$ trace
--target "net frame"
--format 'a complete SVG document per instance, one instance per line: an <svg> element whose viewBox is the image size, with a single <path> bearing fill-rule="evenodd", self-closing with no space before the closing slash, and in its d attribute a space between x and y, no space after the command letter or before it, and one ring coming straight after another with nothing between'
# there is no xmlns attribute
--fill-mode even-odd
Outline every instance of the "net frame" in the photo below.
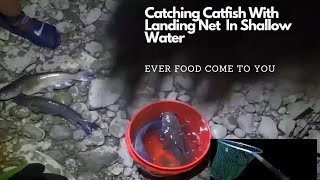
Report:
<svg viewBox="0 0 320 180"><path fill-rule="evenodd" d="M254 159L256 154L260 154L264 151L254 146L239 142L230 140L220 139L218 141L218 147L216 155L213 160L210 169L210 173L212 177L218 180L231 180L238 177L248 164ZM231 148L231 150L234 154L228 151L227 155L224 148ZM245 161L241 160L238 155L242 156L245 160ZM238 154L234 153L238 151Z"/></svg>

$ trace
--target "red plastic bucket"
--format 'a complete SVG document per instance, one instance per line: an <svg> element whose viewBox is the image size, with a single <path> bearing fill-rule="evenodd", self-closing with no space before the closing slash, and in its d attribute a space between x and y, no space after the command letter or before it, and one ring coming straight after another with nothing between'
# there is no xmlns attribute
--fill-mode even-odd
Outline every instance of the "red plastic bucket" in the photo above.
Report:
<svg viewBox="0 0 320 180"><path fill-rule="evenodd" d="M209 127L207 121L196 109L189 105L178 101L170 100L158 100L160 101L153 102L145 106L137 112L135 114L132 118L126 132L125 139L128 150L129 153L134 160L142 170L146 171L154 176L158 176L162 177L180 174L189 171L201 163L201 162L209 151L211 135ZM185 133L190 133L194 132L198 134L199 140L199 144L196 145L200 147L194 155L193 160L189 163L182 166L174 167L163 167L149 162L143 159L135 150L133 146L134 138L137 130L147 122L155 119L159 117L162 112L172 112L176 113L178 117L182 124L188 121L191 124L186 128ZM189 142L186 140L187 146L194 142Z"/></svg>

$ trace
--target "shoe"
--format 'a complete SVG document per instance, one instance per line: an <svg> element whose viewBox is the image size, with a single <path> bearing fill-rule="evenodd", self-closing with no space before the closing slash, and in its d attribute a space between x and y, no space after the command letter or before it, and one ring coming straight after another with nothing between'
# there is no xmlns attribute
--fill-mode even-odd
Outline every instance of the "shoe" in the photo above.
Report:
<svg viewBox="0 0 320 180"><path fill-rule="evenodd" d="M47 48L52 49L53 49L57 48L60 44L61 40L59 32L57 31L55 26L42 22L34 18L29 18L28 22L25 23L19 26L14 26L10 24L4 15L0 14L0 27L4 28L12 33L22 37L29 40L31 42L38 46Z"/></svg>

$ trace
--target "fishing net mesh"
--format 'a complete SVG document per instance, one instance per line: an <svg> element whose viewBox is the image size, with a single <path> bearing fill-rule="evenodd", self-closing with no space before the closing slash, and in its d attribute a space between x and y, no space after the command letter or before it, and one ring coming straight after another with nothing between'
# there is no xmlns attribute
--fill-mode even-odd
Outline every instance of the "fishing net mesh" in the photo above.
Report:
<svg viewBox="0 0 320 180"><path fill-rule="evenodd" d="M228 140L218 140L217 152L213 160L210 170L211 175L214 179L219 180L231 180L237 178L245 168L254 158L252 154L247 152L241 149L245 149L250 151L252 152L259 153L263 152L260 149L240 143ZM234 146L236 147L231 147ZM239 148L234 148L237 147Z"/></svg>

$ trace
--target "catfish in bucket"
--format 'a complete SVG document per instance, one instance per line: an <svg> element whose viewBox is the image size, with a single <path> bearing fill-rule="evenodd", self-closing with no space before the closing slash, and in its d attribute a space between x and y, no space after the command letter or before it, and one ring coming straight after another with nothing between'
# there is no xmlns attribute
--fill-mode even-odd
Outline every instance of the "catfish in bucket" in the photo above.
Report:
<svg viewBox="0 0 320 180"><path fill-rule="evenodd" d="M160 138L164 140L165 144L165 148L171 151L179 162L182 164L184 164L188 162L190 158L187 157L187 152L186 145L184 139L182 135L184 134L183 129L185 125L181 125L175 113L169 112L165 112L160 114L162 126Z"/></svg>

